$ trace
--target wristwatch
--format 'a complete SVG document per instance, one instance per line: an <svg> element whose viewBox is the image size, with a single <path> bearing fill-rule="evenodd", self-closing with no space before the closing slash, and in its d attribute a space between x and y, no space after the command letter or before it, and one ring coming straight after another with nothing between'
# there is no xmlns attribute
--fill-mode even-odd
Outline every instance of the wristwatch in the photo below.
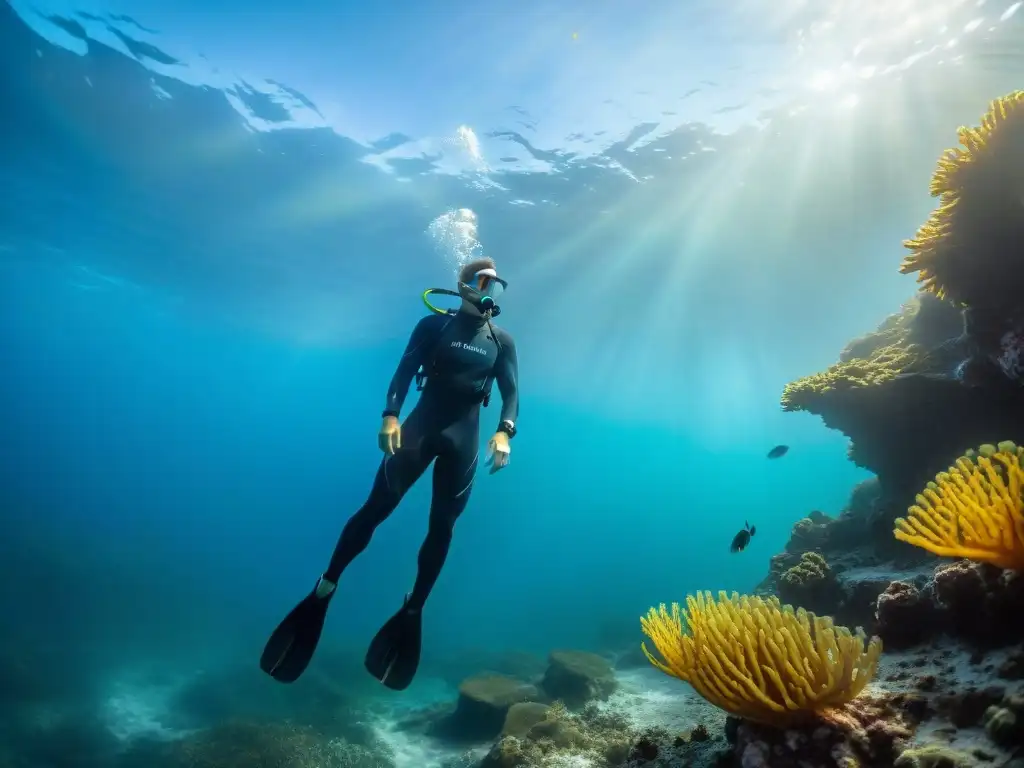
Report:
<svg viewBox="0 0 1024 768"><path fill-rule="evenodd" d="M398 418L399 414L398 412L392 409L385 409L382 414L381 419L391 417Z"/></svg>
<svg viewBox="0 0 1024 768"><path fill-rule="evenodd" d="M517 433L517 430L513 421L505 419L501 421L496 431L503 432L511 439L515 437Z"/></svg>

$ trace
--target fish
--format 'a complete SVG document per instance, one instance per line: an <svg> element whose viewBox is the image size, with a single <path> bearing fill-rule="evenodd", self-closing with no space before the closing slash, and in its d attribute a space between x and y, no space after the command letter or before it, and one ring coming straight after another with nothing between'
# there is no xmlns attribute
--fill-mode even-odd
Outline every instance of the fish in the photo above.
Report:
<svg viewBox="0 0 1024 768"><path fill-rule="evenodd" d="M734 536L730 548L730 552L735 553L743 551L745 549L756 532L756 528L745 521L745 526Z"/></svg>
<svg viewBox="0 0 1024 768"><path fill-rule="evenodd" d="M789 450L789 446L781 444L775 446L768 452L767 457L769 459L778 459L785 455Z"/></svg>

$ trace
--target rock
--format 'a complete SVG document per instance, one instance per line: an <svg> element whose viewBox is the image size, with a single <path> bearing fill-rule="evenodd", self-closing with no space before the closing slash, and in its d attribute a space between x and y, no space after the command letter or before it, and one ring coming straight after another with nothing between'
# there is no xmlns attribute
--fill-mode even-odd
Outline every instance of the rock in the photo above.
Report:
<svg viewBox="0 0 1024 768"><path fill-rule="evenodd" d="M479 764L479 768L524 768L530 765L531 756L519 740L513 737L504 737L493 746Z"/></svg>
<svg viewBox="0 0 1024 768"><path fill-rule="evenodd" d="M1024 679L1024 651L1017 649L1009 654L1005 660L1000 665L998 669L997 675L1001 678L1009 680L1017 680Z"/></svg>
<svg viewBox="0 0 1024 768"><path fill-rule="evenodd" d="M895 768L971 768L975 762L965 753L957 751L945 746L933 744L918 748L908 749L902 752L895 762Z"/></svg>
<svg viewBox="0 0 1024 768"><path fill-rule="evenodd" d="M1024 442L1024 414L1020 407L1019 394L1006 387L967 387L950 375L919 373L906 373L872 386L845 390L836 395L821 414L826 426L843 432L855 445L852 456L856 463L877 474L883 488L904 509L913 502L914 495L968 446L980 444L997 434L1003 439ZM942 430L930 429L936 413L944 413Z"/></svg>
<svg viewBox="0 0 1024 768"><path fill-rule="evenodd" d="M546 704L535 702L525 702L512 705L509 709L501 732L502 736L513 736L517 738L524 738L534 726L545 720L549 708Z"/></svg>
<svg viewBox="0 0 1024 768"><path fill-rule="evenodd" d="M891 576L879 574L877 568L857 569L840 574L839 580L844 592L842 603L835 615L836 619L846 626L862 627L870 634L874 634L877 623L876 616L876 607L878 598L890 584Z"/></svg>
<svg viewBox="0 0 1024 768"><path fill-rule="evenodd" d="M950 633L981 647L997 647L1017 643L1024 632L1024 578L1019 573L1003 570L993 566L964 560L936 569L933 578L934 594L946 613L946 625Z"/></svg>
<svg viewBox="0 0 1024 768"><path fill-rule="evenodd" d="M945 714L950 723L957 728L967 728L979 725L989 708L1000 703L1004 695L1004 690L996 686L990 686L982 689L972 687L950 694L944 694L937 697L935 703L938 710Z"/></svg>
<svg viewBox="0 0 1024 768"><path fill-rule="evenodd" d="M571 709L580 708L590 701L606 699L618 687L612 667L606 659L595 654L583 651L559 650L550 654L548 667L540 684L546 694L555 700L560 700Z"/></svg>
<svg viewBox="0 0 1024 768"><path fill-rule="evenodd" d="M825 559L818 552L806 552L800 556L799 562L784 572L777 581L777 591L781 602L822 615L835 615L844 597L842 589L833 571Z"/></svg>
<svg viewBox="0 0 1024 768"><path fill-rule="evenodd" d="M1008 708L992 706L984 714L983 721L985 729L992 741L997 744L1006 747L1019 745L1021 737L1021 725L1015 713Z"/></svg>
<svg viewBox="0 0 1024 768"><path fill-rule="evenodd" d="M467 742L486 741L499 736L505 724L510 709L516 704L538 700L541 696L535 687L514 679L499 675L485 674L469 678L460 685L458 701L454 711L435 725L431 732L436 737L455 742Z"/></svg>
<svg viewBox="0 0 1024 768"><path fill-rule="evenodd" d="M876 599L877 632L887 648L895 650L908 648L920 643L933 632L937 622L938 611L930 595L923 594L915 586L899 581L892 581Z"/></svg>
<svg viewBox="0 0 1024 768"><path fill-rule="evenodd" d="M830 540L830 527L834 520L819 511L812 511L808 516L796 521L791 530L790 538L785 547L787 552L798 554L827 548Z"/></svg>

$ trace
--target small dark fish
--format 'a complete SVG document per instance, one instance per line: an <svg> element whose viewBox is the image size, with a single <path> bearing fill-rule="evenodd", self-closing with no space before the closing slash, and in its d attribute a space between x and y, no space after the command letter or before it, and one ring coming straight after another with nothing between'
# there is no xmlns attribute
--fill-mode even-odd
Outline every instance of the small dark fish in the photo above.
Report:
<svg viewBox="0 0 1024 768"><path fill-rule="evenodd" d="M775 446L768 452L767 457L769 459L776 459L780 458L786 454L789 450L789 446L780 444Z"/></svg>
<svg viewBox="0 0 1024 768"><path fill-rule="evenodd" d="M756 527L750 525L745 520L745 527L735 535L730 547L730 552L735 553L743 551L749 543L751 538L756 532Z"/></svg>

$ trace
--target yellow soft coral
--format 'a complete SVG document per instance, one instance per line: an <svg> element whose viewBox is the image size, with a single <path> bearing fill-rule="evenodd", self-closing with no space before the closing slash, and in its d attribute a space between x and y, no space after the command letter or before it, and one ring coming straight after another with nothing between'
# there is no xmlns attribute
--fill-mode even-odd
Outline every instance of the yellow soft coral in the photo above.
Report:
<svg viewBox="0 0 1024 768"><path fill-rule="evenodd" d="M781 401L783 411L807 411L818 414L820 399L831 393L856 388L878 385L908 371L923 358L923 350L916 345L901 346L894 344L873 350L867 358L856 358L835 364L823 372L811 375L785 385Z"/></svg>
<svg viewBox="0 0 1024 768"><path fill-rule="evenodd" d="M940 159L931 181L930 194L939 197L939 204L913 239L903 242L910 251L901 264L900 273L918 272L918 280L925 290L959 303L970 304L985 298L985 293L1004 271L1012 273L1015 266L1010 260L1021 248L1021 197L1024 192L1024 91L1016 91L991 103L978 128L961 127L957 130L961 147L947 150Z"/></svg>
<svg viewBox="0 0 1024 768"><path fill-rule="evenodd" d="M865 645L864 633L834 626L831 619L781 605L778 599L719 594L717 601L707 592L687 597L686 612L674 603L669 611L664 604L641 618L642 630L653 642L663 661L654 657L643 644L642 648L649 661L660 670L687 682L707 701L738 717L770 725L784 726L845 704L858 696L873 676L881 650L881 641L874 637Z"/></svg>
<svg viewBox="0 0 1024 768"><path fill-rule="evenodd" d="M1011 569L1024 570L1024 449L1011 442L1003 442L997 446L983 445L978 452L970 451L946 471L938 474L916 498L917 503L909 508L907 517L895 520L895 538L945 557L962 557Z"/></svg>
<svg viewBox="0 0 1024 768"><path fill-rule="evenodd" d="M876 330L853 341L843 350L838 363L821 372L809 375L786 385L780 402L784 411L806 411L821 415L830 395L850 390L869 387L884 383L903 373L911 372L928 360L924 348L911 342L912 326L921 308L921 301L916 296L901 307L900 311L886 318Z"/></svg>

